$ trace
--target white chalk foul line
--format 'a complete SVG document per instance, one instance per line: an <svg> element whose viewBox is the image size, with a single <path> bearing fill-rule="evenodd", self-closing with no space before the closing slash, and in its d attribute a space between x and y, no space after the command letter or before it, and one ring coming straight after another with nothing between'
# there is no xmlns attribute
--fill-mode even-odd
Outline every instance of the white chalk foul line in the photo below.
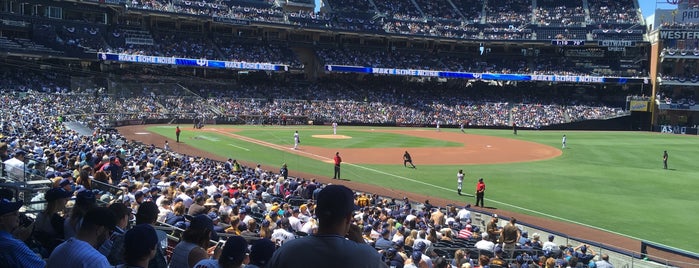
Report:
<svg viewBox="0 0 699 268"><path fill-rule="evenodd" d="M239 146L232 144L228 143L230 144L227 144L233 147L235 147L241 149L245 151L250 151L249 149Z"/></svg>
<svg viewBox="0 0 699 268"><path fill-rule="evenodd" d="M598 227L553 215L538 211L491 199L485 198L487 201L507 206L513 208L539 215L583 226L618 235L624 236L636 240L643 241L644 239ZM448 188L432 184L422 181L412 179L398 175L366 167L346 162L343 162L344 164L385 175L399 179L416 183L442 190L453 192L453 189ZM282 150L286 150L286 147L267 142L217 130L213 130L226 135L233 136L242 140ZM325 161L332 160L331 158L314 154L309 152L300 151L296 151L297 153L309 155L311 157Z"/></svg>

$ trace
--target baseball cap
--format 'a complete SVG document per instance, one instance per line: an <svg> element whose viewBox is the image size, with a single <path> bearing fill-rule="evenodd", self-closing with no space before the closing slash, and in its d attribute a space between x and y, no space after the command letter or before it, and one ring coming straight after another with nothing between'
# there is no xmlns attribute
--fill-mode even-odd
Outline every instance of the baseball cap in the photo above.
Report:
<svg viewBox="0 0 699 268"><path fill-rule="evenodd" d="M248 249L248 244L244 238L240 236L233 236L228 238L221 252L220 258L224 258L234 263L238 262L242 262L246 255L250 253ZM192 228L191 224L189 228Z"/></svg>
<svg viewBox="0 0 699 268"><path fill-rule="evenodd" d="M554 235L549 235L548 238L549 241L553 240L555 237Z"/></svg>
<svg viewBox="0 0 699 268"><path fill-rule="evenodd" d="M419 243L418 241L418 245L417 243L414 249L417 251L423 252L426 248L426 244L424 242L420 241Z"/></svg>
<svg viewBox="0 0 699 268"><path fill-rule="evenodd" d="M185 219L186 217L190 222L189 229L202 230L209 230L213 232L213 221L206 215L198 215L193 217L188 215L185 215Z"/></svg>
<svg viewBox="0 0 699 268"><path fill-rule="evenodd" d="M10 200L6 199L2 199L0 202L0 216L3 215L7 214L11 212L18 211L21 207L23 205L23 201L11 202Z"/></svg>
<svg viewBox="0 0 699 268"><path fill-rule="evenodd" d="M319 192L317 199L316 214L320 217L338 217L347 215L351 213L355 210L359 209L354 203L354 195L351 189L342 185L328 185Z"/></svg>
<svg viewBox="0 0 699 268"><path fill-rule="evenodd" d="M422 252L416 250L412 252L411 259L415 262L419 262L422 258Z"/></svg>
<svg viewBox="0 0 699 268"><path fill-rule="evenodd" d="M391 232L387 229L384 229L381 233L382 236L389 235L390 233Z"/></svg>
<svg viewBox="0 0 699 268"><path fill-rule="evenodd" d="M124 254L130 256L137 256L147 254L157 246L158 240L156 232L154 228L149 224L139 224L134 226L129 230L126 233L124 237Z"/></svg>
<svg viewBox="0 0 699 268"><path fill-rule="evenodd" d="M76 197L76 205L83 205L92 204L96 203L96 198L93 192L91 191L79 191Z"/></svg>
<svg viewBox="0 0 699 268"><path fill-rule="evenodd" d="M89 226L90 224L98 226L103 226L113 231L116 227L117 219L115 215L109 208L105 207L96 207L87 211L83 219L83 226Z"/></svg>
<svg viewBox="0 0 699 268"><path fill-rule="evenodd" d="M274 242L267 238L263 238L252 242L251 250L250 255L250 263L257 265L263 268L271 258L276 248Z"/></svg>
<svg viewBox="0 0 699 268"><path fill-rule="evenodd" d="M71 184L71 181L69 179L65 178L63 180L62 178L59 184L60 188L61 187Z"/></svg>
<svg viewBox="0 0 699 268"><path fill-rule="evenodd" d="M45 193L44 197L46 201L51 202L60 199L64 198L68 198L72 196L72 193L69 192L62 188L52 188Z"/></svg>

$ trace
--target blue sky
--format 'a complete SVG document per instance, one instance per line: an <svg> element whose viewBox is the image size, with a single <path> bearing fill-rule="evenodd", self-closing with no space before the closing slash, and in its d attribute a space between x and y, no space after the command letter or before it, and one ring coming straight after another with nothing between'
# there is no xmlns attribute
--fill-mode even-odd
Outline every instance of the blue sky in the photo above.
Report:
<svg viewBox="0 0 699 268"><path fill-rule="evenodd" d="M646 18L654 13L657 4L657 8L664 9L672 9L676 8L676 5L669 5L666 0L638 0L640 6L643 13L643 17Z"/></svg>
<svg viewBox="0 0 699 268"><path fill-rule="evenodd" d="M646 18L654 13L656 6L656 4L658 8L668 9L672 9L676 6L666 4L666 0L636 0L638 1L643 12L643 17ZM315 0L316 4L316 11L318 11L320 7L320 0Z"/></svg>

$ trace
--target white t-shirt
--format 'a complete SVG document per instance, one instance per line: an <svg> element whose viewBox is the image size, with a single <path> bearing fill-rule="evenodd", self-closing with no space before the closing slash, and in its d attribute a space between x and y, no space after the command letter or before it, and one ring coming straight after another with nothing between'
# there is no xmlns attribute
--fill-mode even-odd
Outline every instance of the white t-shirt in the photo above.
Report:
<svg viewBox="0 0 699 268"><path fill-rule="evenodd" d="M457 219L464 221L467 219L470 219L470 211L466 209L460 209L456 216Z"/></svg>
<svg viewBox="0 0 699 268"><path fill-rule="evenodd" d="M388 266L382 260L381 255L373 248L367 244L354 242L337 235L311 235L287 242L277 249L268 264L267 268L285 267L283 268L310 267L360 268L377 267L383 268Z"/></svg>
<svg viewBox="0 0 699 268"><path fill-rule="evenodd" d="M271 236L271 240L275 242L280 241L278 244L282 244L282 245L287 242L295 239L295 235L292 233L283 229L275 229L272 234Z"/></svg>

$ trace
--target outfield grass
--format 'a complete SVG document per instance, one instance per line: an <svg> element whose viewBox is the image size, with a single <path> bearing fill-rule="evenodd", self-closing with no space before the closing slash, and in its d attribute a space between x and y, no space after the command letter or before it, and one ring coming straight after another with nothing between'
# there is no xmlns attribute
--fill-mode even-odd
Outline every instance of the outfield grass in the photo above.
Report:
<svg viewBox="0 0 699 268"><path fill-rule="evenodd" d="M343 165L343 178L432 196L473 203L474 199L455 195L455 172L462 168L466 171L465 189L473 188L478 177L485 178L489 190L486 196L486 205L538 216L568 220L612 231L639 239L652 241L699 253L695 229L690 226L699 220L699 199L696 192L699 187L699 174L697 167L699 137L639 132L531 131L519 131L519 135L513 136L509 130L478 130L469 129L468 133L526 140L553 146L559 148L562 134L568 135L568 147L560 157L548 160L513 164L421 166L416 170L394 165ZM332 175L332 165L316 160L211 133L201 134L183 131L181 139L189 144L225 157L231 157L276 166L286 162L291 169L328 177ZM319 128L304 126L298 128L303 145L309 145L334 148L387 147L435 147L456 145L450 142L386 133L365 132L366 128L343 126L339 134L350 135L353 139L343 140L315 139L311 135L328 133L328 127ZM243 130L237 134L286 146L291 144L294 128L235 126ZM168 125L149 129L165 136L174 136L174 132ZM663 170L661 158L663 150L669 151L669 170ZM191 140L192 135L205 137ZM443 129L443 131L459 131L456 129Z"/></svg>

